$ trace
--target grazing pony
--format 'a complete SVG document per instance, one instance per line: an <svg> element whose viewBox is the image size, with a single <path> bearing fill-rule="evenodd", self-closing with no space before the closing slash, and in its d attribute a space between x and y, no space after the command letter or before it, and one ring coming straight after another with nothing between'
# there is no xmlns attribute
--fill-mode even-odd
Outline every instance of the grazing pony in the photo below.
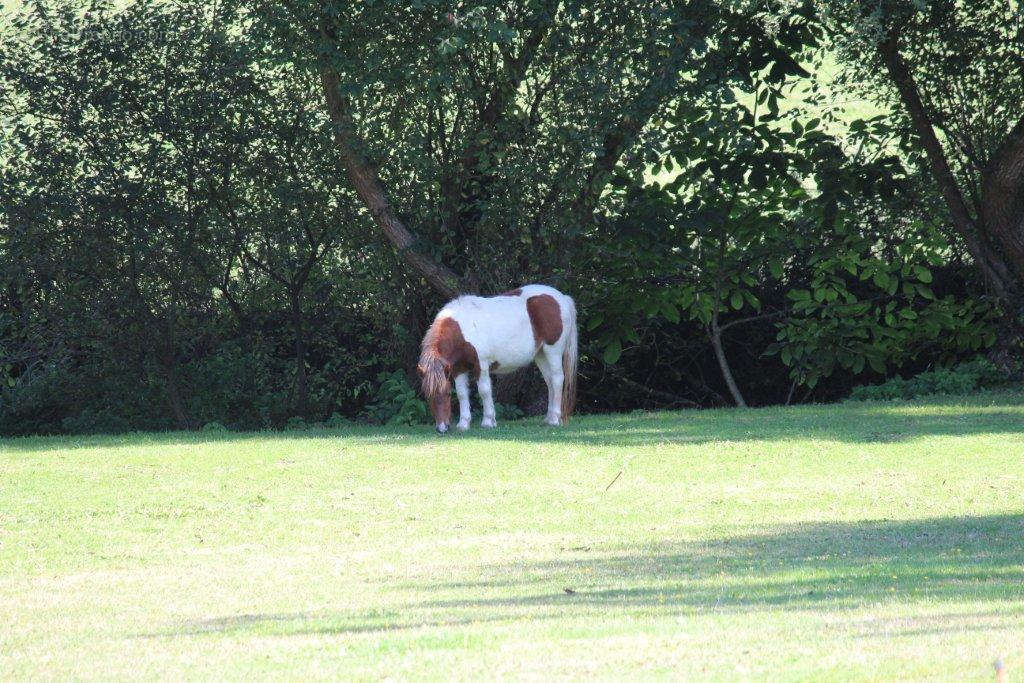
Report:
<svg viewBox="0 0 1024 683"><path fill-rule="evenodd" d="M540 285L527 285L494 297L462 296L451 301L441 309L422 341L421 354L417 369L439 434L447 432L451 419L450 385L454 382L460 406L459 431L470 427L469 379L476 380L483 408L482 427L495 427L496 423L490 374L507 374L533 361L541 371L548 388L547 424L558 425L567 422L575 405L577 364L577 330L575 305L572 298L551 287Z"/></svg>

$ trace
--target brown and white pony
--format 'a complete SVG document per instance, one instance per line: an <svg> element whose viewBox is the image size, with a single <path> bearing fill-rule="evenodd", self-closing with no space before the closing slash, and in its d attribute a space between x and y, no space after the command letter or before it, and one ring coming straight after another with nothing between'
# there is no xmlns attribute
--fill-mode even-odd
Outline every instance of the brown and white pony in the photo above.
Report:
<svg viewBox="0 0 1024 683"><path fill-rule="evenodd" d="M471 419L469 380L476 380L483 408L482 427L496 427L491 375L509 373L532 362L540 369L548 388L547 424L556 425L567 423L575 405L578 345L575 305L571 297L545 285L526 285L521 288L494 297L462 296L449 302L437 315L423 340L417 369L439 434L448 431L451 419L451 387L454 382L460 409L459 430L468 430Z"/></svg>

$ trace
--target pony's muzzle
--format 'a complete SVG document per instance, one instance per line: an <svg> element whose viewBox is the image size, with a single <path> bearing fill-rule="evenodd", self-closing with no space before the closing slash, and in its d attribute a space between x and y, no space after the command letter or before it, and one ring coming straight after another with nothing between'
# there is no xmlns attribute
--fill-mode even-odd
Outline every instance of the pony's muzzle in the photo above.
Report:
<svg viewBox="0 0 1024 683"><path fill-rule="evenodd" d="M445 434L448 430L449 427L447 423L441 423L436 425L436 431L440 434Z"/></svg>

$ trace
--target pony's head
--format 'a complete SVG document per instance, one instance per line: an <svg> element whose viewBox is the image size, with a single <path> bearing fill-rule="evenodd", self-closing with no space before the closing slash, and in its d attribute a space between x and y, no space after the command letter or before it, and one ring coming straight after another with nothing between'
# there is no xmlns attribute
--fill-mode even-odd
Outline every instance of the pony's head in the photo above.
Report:
<svg viewBox="0 0 1024 683"><path fill-rule="evenodd" d="M457 321L442 311L428 330L422 342L420 359L417 368L422 384L423 391L435 420L437 431L442 434L448 431L452 412L451 401L451 391L453 378L463 373L470 373L474 377L479 377L479 365L476 350L464 337Z"/></svg>
<svg viewBox="0 0 1024 683"><path fill-rule="evenodd" d="M437 431L442 434L448 431L451 419L451 380L452 364L441 356L429 333L424 341L419 362L417 366L417 371L421 379L422 390L434 419Z"/></svg>

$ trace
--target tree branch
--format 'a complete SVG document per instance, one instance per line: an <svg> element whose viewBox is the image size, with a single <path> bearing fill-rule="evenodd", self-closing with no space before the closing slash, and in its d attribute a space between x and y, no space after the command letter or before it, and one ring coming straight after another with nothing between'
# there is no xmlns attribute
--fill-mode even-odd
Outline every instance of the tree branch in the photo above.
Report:
<svg viewBox="0 0 1024 683"><path fill-rule="evenodd" d="M891 78L910 117L916 131L924 147L935 180L938 185L956 226L962 234L973 236L976 229L974 219L970 214L951 170L943 149L934 131L933 125L925 109L915 82L906 63L899 53L896 34L891 34L886 40L879 43L878 48Z"/></svg>
<svg viewBox="0 0 1024 683"><path fill-rule="evenodd" d="M618 121L604 136L601 150L596 157L588 173L582 190L575 203L575 215L592 215L612 172L625 152L633 143L666 99L667 94L674 93L678 78L678 60L687 47L678 36L669 54L654 72L639 94L635 97L631 108L621 115Z"/></svg>
<svg viewBox="0 0 1024 683"><path fill-rule="evenodd" d="M775 318L784 316L787 312L781 310L768 313L758 314L734 320L719 326L719 330L723 332L731 327L751 322L773 319Z"/></svg>
<svg viewBox="0 0 1024 683"><path fill-rule="evenodd" d="M375 224L396 249L401 260L427 281L432 288L444 297L453 298L463 289L460 278L450 269L416 249L418 239L395 214L376 170L357 150L357 137L347 106L347 101L340 95L338 73L323 52L323 48L334 44L336 37L331 30L326 16L320 11L320 27L314 27L307 17L292 0L282 0L293 19L311 39L314 48L320 56L318 60L321 80L327 109L334 131L334 139L346 174Z"/></svg>

